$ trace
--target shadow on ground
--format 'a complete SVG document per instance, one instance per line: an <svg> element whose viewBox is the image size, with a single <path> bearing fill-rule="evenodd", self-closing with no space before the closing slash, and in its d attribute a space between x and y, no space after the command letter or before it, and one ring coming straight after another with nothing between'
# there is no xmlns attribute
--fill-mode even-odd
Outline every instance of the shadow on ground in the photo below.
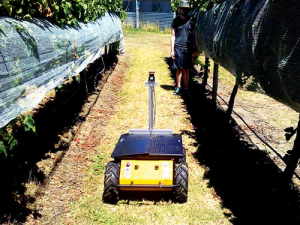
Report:
<svg viewBox="0 0 300 225"><path fill-rule="evenodd" d="M121 191L120 194L120 200L127 200L127 202L125 204L129 203L131 201L144 201L145 199L151 201L155 202L163 201L167 202L172 200L173 198L174 197L172 192L170 191L125 191Z"/></svg>
<svg viewBox="0 0 300 225"><path fill-rule="evenodd" d="M27 205L35 202L35 198L25 194L27 190L25 184L32 181L41 186L47 182L47 178L43 172L38 168L36 164L41 161L50 157L47 153L54 153L62 150L60 156L50 168L53 172L60 161L68 148L69 143L61 142L59 135L63 135L70 132L74 125L78 126L85 118L80 115L84 114L82 111L83 106L86 102L85 95L79 83L75 81L69 83L61 90L57 91L55 97L50 98L50 100L41 105L33 117L36 125L36 135L24 133L18 134L18 139L20 144L18 148L12 152L8 158L0 157L0 179L1 183L0 188L0 224L21 224L26 221L26 217L30 215L37 217L41 216L37 212L33 212ZM110 69L105 72L107 73L94 76L104 68L101 68L102 60L90 64L86 76L91 78L87 84L90 90L89 95L99 95L100 91L99 87L106 79L113 69L112 65L118 61L115 57L111 58L106 57L105 67Z"/></svg>
<svg viewBox="0 0 300 225"><path fill-rule="evenodd" d="M197 144L198 149L194 156L205 170L205 174L204 179L207 179L209 187L214 187L217 195L221 198L222 206L229 209L233 214L227 214L233 224L300 224L300 197L299 190L294 189L292 183L287 183L283 182L281 170L274 163L264 151L257 148L239 127L234 120L227 122L225 112L220 109L215 107L210 100L211 93L206 90L199 82L190 79L190 90L192 94L192 98L183 98L188 112L191 116L191 121L195 128L195 133L191 133L183 130L181 134L186 134L197 140ZM172 61L167 57L165 60L170 67ZM175 72L169 68L174 79L175 77Z"/></svg>
<svg viewBox="0 0 300 225"><path fill-rule="evenodd" d="M163 85L159 85L164 89L170 91L174 91L174 86L168 85L167 85L161 84Z"/></svg>

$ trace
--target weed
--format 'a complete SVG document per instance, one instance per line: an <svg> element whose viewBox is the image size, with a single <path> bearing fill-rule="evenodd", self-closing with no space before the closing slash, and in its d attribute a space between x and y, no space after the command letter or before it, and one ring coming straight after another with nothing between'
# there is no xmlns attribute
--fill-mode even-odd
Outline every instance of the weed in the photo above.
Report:
<svg viewBox="0 0 300 225"><path fill-rule="evenodd" d="M191 122L190 119L191 118L185 117L183 118L182 119L182 123L187 124Z"/></svg>
<svg viewBox="0 0 300 225"><path fill-rule="evenodd" d="M103 174L104 172L105 167L104 164L103 160L106 158L107 158L107 156L101 153L99 155L92 159L90 160L93 162L92 167L92 171L93 175L97 175L96 176Z"/></svg>

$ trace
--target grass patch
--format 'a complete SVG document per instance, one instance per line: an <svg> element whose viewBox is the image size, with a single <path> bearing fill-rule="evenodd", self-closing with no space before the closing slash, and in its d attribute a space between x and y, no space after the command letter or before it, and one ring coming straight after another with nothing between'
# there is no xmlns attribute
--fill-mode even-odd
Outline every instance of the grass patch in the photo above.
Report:
<svg viewBox="0 0 300 225"><path fill-rule="evenodd" d="M102 153L95 157L91 159L92 163L93 163L92 166L92 174L98 176L98 175L102 175L103 174L105 169L104 160L108 158L108 156L107 155Z"/></svg>
<svg viewBox="0 0 300 225"><path fill-rule="evenodd" d="M116 206L102 203L103 181L103 175L104 165L111 160L110 156L119 138L122 133L127 133L130 128L148 128L148 89L143 86L148 77L148 71L153 70L156 72L156 79L158 83L156 90L156 121L155 128L166 129L173 129L175 133L180 133L184 131L189 131L186 133L194 133L193 127L190 122L190 118L184 106L183 101L180 97L173 95L174 80L171 78L169 68L164 59L169 57L170 47L169 34L124 29L125 38L126 52L131 58L131 63L130 67L126 72L126 79L119 96L121 100L116 107L116 112L112 117L107 126L105 132L105 137L97 149L101 152L99 156L95 158L92 166L89 171L89 176L85 178L87 185L84 190L84 194L78 201L74 201L71 208L71 212L66 215L60 222L62 224L69 222L76 224L231 224L229 220L224 214L230 212L222 207L222 203L218 197L216 197L214 189L209 187L203 177L205 170L199 166L198 161L192 155L197 151L196 142L190 135L183 135L183 142L187 151L187 160L189 164L189 198L187 204L175 204L170 201L157 201L147 200L147 195L142 201L120 201Z"/></svg>
<svg viewBox="0 0 300 225"><path fill-rule="evenodd" d="M236 99L240 99L244 101L248 104L256 104L260 107L250 109L254 112L259 112L263 115L266 114L270 120L271 124L272 124L276 127L281 127L282 131L287 127L291 126L296 127L298 120L298 113L288 107L268 96L258 87L258 92L249 91L242 88L239 88ZM228 102L229 102L229 97L235 84L235 77L220 65L219 69L218 94ZM213 69L213 63L211 59L209 68L210 72L208 82L212 87ZM200 55L199 60L204 63L205 61L205 57ZM222 91L219 90L222 89Z"/></svg>
<svg viewBox="0 0 300 225"><path fill-rule="evenodd" d="M150 32L159 33L170 34L171 32L171 28L167 27L163 28L165 29L160 28L158 24L154 23L146 22L148 23L141 23L139 24L139 28L135 28L135 24L131 23L125 23L125 21L122 25L123 30L134 32Z"/></svg>

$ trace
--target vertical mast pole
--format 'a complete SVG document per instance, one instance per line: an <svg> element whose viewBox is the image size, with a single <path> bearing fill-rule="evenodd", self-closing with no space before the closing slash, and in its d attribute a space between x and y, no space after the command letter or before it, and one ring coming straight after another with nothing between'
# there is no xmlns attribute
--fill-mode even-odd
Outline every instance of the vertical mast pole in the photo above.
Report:
<svg viewBox="0 0 300 225"><path fill-rule="evenodd" d="M153 97L154 93L154 88L153 84L154 84L153 82L149 82L149 129L152 134L154 123L154 109L153 105L154 95Z"/></svg>
<svg viewBox="0 0 300 225"><path fill-rule="evenodd" d="M154 89L156 85L157 87L157 82L155 80L155 72L153 71L149 71L149 76L148 81L145 82L145 86L149 86L149 130L151 135L154 129L154 97L155 99L154 93Z"/></svg>

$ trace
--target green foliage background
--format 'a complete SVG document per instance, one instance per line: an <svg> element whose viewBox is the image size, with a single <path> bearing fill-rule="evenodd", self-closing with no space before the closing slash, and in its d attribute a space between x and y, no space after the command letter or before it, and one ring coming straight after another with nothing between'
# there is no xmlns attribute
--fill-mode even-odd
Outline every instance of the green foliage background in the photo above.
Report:
<svg viewBox="0 0 300 225"><path fill-rule="evenodd" d="M22 131L34 133L36 133L35 122L32 117L31 115L27 114L25 115L20 115L5 126L1 128L0 129L0 158L4 156L6 157L9 155L8 151L11 151L18 147L19 143L18 136L22 135Z"/></svg>
<svg viewBox="0 0 300 225"><path fill-rule="evenodd" d="M87 22L91 20L94 20L100 16L104 15L105 12L111 12L119 14L121 17L121 19L125 19L126 13L122 11L122 0L0 0L0 16L9 16L18 19L22 19L36 17L40 17L45 18L56 24L60 26L69 25L76 26L78 21Z"/></svg>

